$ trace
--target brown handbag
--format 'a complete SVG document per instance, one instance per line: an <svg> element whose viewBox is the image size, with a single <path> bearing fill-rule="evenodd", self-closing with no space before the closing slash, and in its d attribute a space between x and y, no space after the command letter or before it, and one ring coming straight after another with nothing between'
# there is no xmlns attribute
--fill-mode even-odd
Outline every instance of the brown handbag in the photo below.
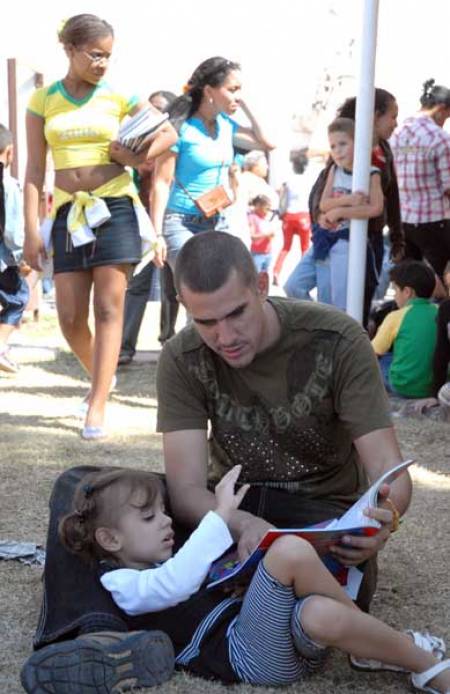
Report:
<svg viewBox="0 0 450 694"><path fill-rule="evenodd" d="M231 199L223 185L219 185L194 199L194 203L206 218L210 218L225 208L232 204L233 200Z"/></svg>
<svg viewBox="0 0 450 694"><path fill-rule="evenodd" d="M234 202L223 185L218 185L205 193L195 198L191 195L187 189L180 181L176 180L176 182L183 190L189 198L193 201L196 206L204 216L205 218L209 218L217 214ZM220 173L224 163L222 161L218 175L218 180L220 180Z"/></svg>

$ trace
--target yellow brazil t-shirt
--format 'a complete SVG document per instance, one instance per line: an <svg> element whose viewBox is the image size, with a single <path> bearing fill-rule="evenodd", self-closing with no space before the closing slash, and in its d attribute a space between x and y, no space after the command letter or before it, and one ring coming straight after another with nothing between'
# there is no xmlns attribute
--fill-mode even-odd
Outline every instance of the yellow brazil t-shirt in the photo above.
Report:
<svg viewBox="0 0 450 694"><path fill-rule="evenodd" d="M92 91L81 99L75 99L66 91L62 82L58 81L49 86L38 89L32 95L28 105L28 111L44 119L44 135L52 153L55 170L79 167L101 165L110 163L109 152L109 144L116 138L121 120L140 102L136 96L128 98L118 93L104 81L93 87Z"/></svg>

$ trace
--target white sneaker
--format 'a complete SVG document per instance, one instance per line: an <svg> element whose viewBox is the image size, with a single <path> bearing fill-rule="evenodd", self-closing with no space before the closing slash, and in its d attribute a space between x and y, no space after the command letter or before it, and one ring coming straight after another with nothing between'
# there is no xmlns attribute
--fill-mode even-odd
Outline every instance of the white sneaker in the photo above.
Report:
<svg viewBox="0 0 450 694"><path fill-rule="evenodd" d="M450 382L446 382L440 389L438 393L438 399L440 404L445 407L450 407Z"/></svg>
<svg viewBox="0 0 450 694"><path fill-rule="evenodd" d="M10 358L8 353L9 349L7 347L0 350L0 370L10 373L17 373L19 369L18 365Z"/></svg>

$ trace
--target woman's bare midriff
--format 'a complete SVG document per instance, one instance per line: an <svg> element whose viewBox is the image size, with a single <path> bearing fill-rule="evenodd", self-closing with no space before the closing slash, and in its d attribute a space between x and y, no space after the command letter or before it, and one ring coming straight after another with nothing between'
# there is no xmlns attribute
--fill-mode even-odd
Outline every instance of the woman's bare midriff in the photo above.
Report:
<svg viewBox="0 0 450 694"><path fill-rule="evenodd" d="M113 179L121 175L124 171L124 167L115 163L102 165L81 167L69 169L59 170L55 171L55 185L56 187L69 193L74 193L78 191L92 191Z"/></svg>

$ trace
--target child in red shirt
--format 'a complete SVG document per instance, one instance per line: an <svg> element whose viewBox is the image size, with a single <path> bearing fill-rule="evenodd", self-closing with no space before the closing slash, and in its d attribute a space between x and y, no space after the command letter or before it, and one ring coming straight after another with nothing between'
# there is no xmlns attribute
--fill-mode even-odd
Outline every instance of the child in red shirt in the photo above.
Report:
<svg viewBox="0 0 450 694"><path fill-rule="evenodd" d="M269 272L272 259L272 240L276 234L277 226L272 217L271 201L266 195L257 195L251 202L252 209L248 214L248 219L251 237L251 253L258 272Z"/></svg>

